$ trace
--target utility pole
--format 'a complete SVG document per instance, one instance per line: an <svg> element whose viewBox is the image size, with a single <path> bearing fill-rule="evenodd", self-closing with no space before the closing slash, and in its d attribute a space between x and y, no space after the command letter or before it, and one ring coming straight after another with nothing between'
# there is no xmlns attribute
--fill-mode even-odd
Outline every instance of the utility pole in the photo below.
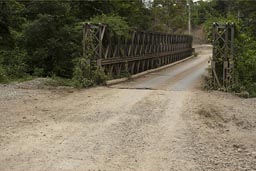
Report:
<svg viewBox="0 0 256 171"><path fill-rule="evenodd" d="M191 0L187 0L188 16L188 34L191 35L191 9L190 2L189 1Z"/></svg>

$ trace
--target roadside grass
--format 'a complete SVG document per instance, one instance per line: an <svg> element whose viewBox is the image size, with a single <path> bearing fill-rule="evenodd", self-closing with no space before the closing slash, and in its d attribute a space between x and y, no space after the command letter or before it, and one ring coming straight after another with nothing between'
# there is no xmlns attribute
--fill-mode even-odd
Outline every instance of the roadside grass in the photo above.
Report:
<svg viewBox="0 0 256 171"><path fill-rule="evenodd" d="M39 77L35 76L28 75L20 78L7 78L3 80L1 80L0 84L8 84L16 82L17 83L28 81L32 80Z"/></svg>
<svg viewBox="0 0 256 171"><path fill-rule="evenodd" d="M47 86L57 87L61 86L74 87L74 81L73 83L72 79L70 79L58 77L54 76L56 77L50 77L50 79L44 84Z"/></svg>

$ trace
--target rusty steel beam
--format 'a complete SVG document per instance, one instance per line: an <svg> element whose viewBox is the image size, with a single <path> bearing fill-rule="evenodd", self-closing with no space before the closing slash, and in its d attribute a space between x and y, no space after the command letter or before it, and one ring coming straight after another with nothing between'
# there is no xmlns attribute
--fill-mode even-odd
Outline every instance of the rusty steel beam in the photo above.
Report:
<svg viewBox="0 0 256 171"><path fill-rule="evenodd" d="M153 68L168 64L185 58L191 56L193 51L192 44L192 36L186 35L169 34L165 33L153 32L148 32L135 30L129 32L128 36L119 36L112 32L106 25L100 24L92 24L86 23L83 28L83 54L86 55L86 47L90 47L93 52L93 56L92 60L96 60L97 65L103 68L107 73L115 75L116 74L120 74L122 72L128 72L132 74L144 71ZM91 39L90 44L86 44L86 39Z"/></svg>
<svg viewBox="0 0 256 171"><path fill-rule="evenodd" d="M118 63L122 63L134 61L141 60L156 58L166 57L171 55L180 54L186 52L191 52L191 49L189 48L187 49L186 49L174 51L167 52L155 54L151 54L139 56L134 57L120 58L115 58L103 59L102 61L102 65L108 65Z"/></svg>
<svg viewBox="0 0 256 171"><path fill-rule="evenodd" d="M218 88L229 88L234 80L233 74L234 70L234 23L213 23L213 50L212 65L213 87Z"/></svg>

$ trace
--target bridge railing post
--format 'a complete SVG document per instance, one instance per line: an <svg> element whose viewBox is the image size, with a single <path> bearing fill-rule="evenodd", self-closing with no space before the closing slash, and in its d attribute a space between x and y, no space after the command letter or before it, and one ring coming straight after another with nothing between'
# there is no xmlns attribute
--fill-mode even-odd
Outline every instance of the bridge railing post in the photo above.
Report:
<svg viewBox="0 0 256 171"><path fill-rule="evenodd" d="M212 66L213 86L216 88L222 88L229 89L231 85L234 80L233 74L234 66L234 61L233 57L234 53L234 23L213 23L213 49Z"/></svg>

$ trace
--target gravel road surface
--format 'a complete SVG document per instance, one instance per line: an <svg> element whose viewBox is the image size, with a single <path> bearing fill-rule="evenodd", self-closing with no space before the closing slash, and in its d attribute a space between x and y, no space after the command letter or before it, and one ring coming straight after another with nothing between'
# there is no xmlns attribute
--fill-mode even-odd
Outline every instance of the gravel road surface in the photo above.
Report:
<svg viewBox="0 0 256 171"><path fill-rule="evenodd" d="M99 87L79 90L73 89L51 89L33 88L33 86L26 87L24 83L20 86L14 85L0 85L0 171L99 171L161 171L206 171L210 170L223 171L256 171L256 99L242 99L233 95L222 92L207 92L202 89L202 76L207 66L211 51L210 46L202 46L197 48L199 55L189 60L166 69L146 75L140 78L108 87Z"/></svg>

